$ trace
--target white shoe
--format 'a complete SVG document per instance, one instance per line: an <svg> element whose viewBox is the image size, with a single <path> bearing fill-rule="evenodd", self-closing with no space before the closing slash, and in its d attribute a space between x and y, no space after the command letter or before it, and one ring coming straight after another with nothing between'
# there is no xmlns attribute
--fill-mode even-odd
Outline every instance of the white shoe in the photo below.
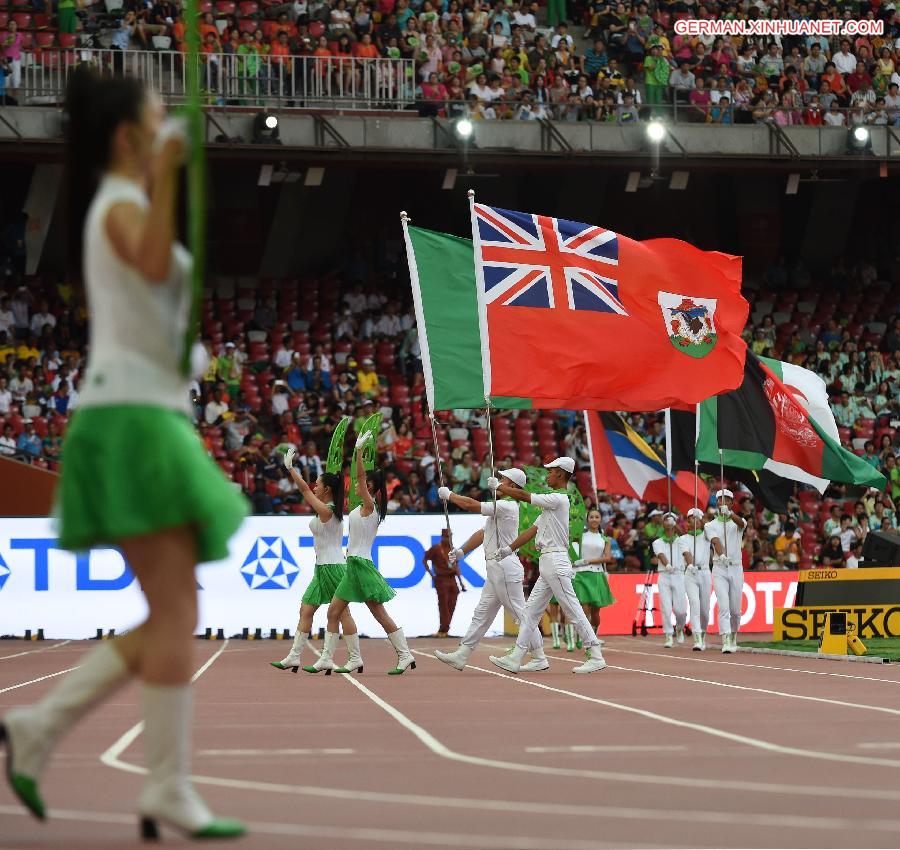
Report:
<svg viewBox="0 0 900 850"><path fill-rule="evenodd" d="M408 669L416 669L416 664L414 656L410 653L405 636L401 628L387 636L397 654L397 663L396 667L388 671L388 675L401 675Z"/></svg>
<svg viewBox="0 0 900 850"><path fill-rule="evenodd" d="M362 675L364 668L363 661L361 655L359 645L359 637L358 632L350 635L345 635L345 641L347 645L348 655L347 661L343 667L335 668L335 672L344 674L356 672Z"/></svg>
<svg viewBox="0 0 900 850"><path fill-rule="evenodd" d="M702 651L703 647L703 642L702 633L698 632L694 632L693 636L694 640L693 651L697 652Z"/></svg>
<svg viewBox="0 0 900 850"><path fill-rule="evenodd" d="M531 652L532 660L520 666L520 672L539 672L549 669L550 665L542 649Z"/></svg>
<svg viewBox="0 0 900 850"><path fill-rule="evenodd" d="M682 629L676 629L676 639L677 643L682 644L684 643L685 637L684 631L682 627Z"/></svg>
<svg viewBox="0 0 900 850"><path fill-rule="evenodd" d="M338 636L337 633L326 632L322 652L317 661L302 668L305 672L312 673L325 672L328 677L336 667L333 661L333 657Z"/></svg>
<svg viewBox="0 0 900 850"><path fill-rule="evenodd" d="M585 661L582 665L575 667L572 672L580 674L590 673L604 669L607 665L602 655L600 647L596 645L586 650Z"/></svg>
<svg viewBox="0 0 900 850"><path fill-rule="evenodd" d="M730 654L735 651L732 645L732 637L729 633L722 636L722 653L726 654Z"/></svg>
<svg viewBox="0 0 900 850"><path fill-rule="evenodd" d="M705 651L708 647L706 642L706 638L707 632L700 632L701 639L701 643L700 650Z"/></svg>
<svg viewBox="0 0 900 850"><path fill-rule="evenodd" d="M159 839L158 822L162 821L194 837L235 837L243 833L244 829L238 822L217 820L190 783L192 707L192 687L188 685L171 686L143 685L144 743L148 772L138 803L142 831L144 839Z"/></svg>
<svg viewBox="0 0 900 850"><path fill-rule="evenodd" d="M468 658L472 651L467 647L460 645L454 652L445 652L437 649L434 654L437 659L461 671L465 668Z"/></svg>
<svg viewBox="0 0 900 850"><path fill-rule="evenodd" d="M500 657L496 656L490 656L489 660L497 666L512 673L517 673L520 671L526 650L517 645L508 653L504 656Z"/></svg>
<svg viewBox="0 0 900 850"><path fill-rule="evenodd" d="M673 648L673 635L667 634L665 638L664 648Z"/></svg>

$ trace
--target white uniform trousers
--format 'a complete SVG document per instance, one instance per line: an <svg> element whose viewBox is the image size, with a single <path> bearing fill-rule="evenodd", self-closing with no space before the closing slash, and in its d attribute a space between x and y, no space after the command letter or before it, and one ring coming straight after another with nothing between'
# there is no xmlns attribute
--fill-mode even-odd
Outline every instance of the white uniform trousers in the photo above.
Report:
<svg viewBox="0 0 900 850"><path fill-rule="evenodd" d="M737 634L740 626L743 590L743 565L731 563L728 567L714 566L712 574L718 605L718 626L720 634Z"/></svg>
<svg viewBox="0 0 900 850"><path fill-rule="evenodd" d="M687 606L684 575L684 570L677 569L670 571L663 569L658 574L658 583L663 632L668 635L673 633L672 617L673 611L676 619L676 627L681 631L684 627L687 615Z"/></svg>
<svg viewBox="0 0 900 850"><path fill-rule="evenodd" d="M529 637L536 628L552 596L555 596L566 616L568 622L572 623L586 648L598 646L600 642L584 612L574 590L572 582L574 571L567 553L563 552L541 553L539 564L540 576L529 596L517 641L519 647L527 650Z"/></svg>
<svg viewBox="0 0 900 850"><path fill-rule="evenodd" d="M688 566L685 575L685 585L689 606L691 627L693 632L707 632L708 628L712 578L708 567Z"/></svg>
<svg viewBox="0 0 900 850"><path fill-rule="evenodd" d="M500 561L486 560L486 580L468 630L460 642L471 650L476 648L502 607L506 609L518 625L523 621L526 605L523 582L524 576L524 568L517 557L511 556ZM529 650L542 647L543 641L539 630L535 627L532 632Z"/></svg>

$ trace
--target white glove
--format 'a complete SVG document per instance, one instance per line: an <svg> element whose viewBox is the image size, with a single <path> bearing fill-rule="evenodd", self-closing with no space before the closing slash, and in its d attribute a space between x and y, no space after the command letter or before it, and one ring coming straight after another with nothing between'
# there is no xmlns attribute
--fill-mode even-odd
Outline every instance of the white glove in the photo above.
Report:
<svg viewBox="0 0 900 850"><path fill-rule="evenodd" d="M294 458L296 453L296 449L294 447L290 447L284 454L283 461L285 469L292 470Z"/></svg>
<svg viewBox="0 0 900 850"><path fill-rule="evenodd" d="M586 566L588 562L584 559L578 559L573 563L573 567L577 567Z"/></svg>
<svg viewBox="0 0 900 850"><path fill-rule="evenodd" d="M501 560L512 555L513 554L512 549L508 546L503 546L498 549L497 556L498 560Z"/></svg>
<svg viewBox="0 0 900 850"><path fill-rule="evenodd" d="M438 496L441 501L449 501L451 492L449 488L443 486L438 488Z"/></svg>
<svg viewBox="0 0 900 850"><path fill-rule="evenodd" d="M487 479L487 487L491 492L495 492L500 486L500 482L498 478L492 476Z"/></svg>
<svg viewBox="0 0 900 850"><path fill-rule="evenodd" d="M451 564L455 564L457 561L461 560L466 556L463 550L459 548L455 548L450 551L448 555L448 559Z"/></svg>
<svg viewBox="0 0 900 850"><path fill-rule="evenodd" d="M714 566L727 567L729 563L729 558L723 554L714 556L712 560Z"/></svg>
<svg viewBox="0 0 900 850"><path fill-rule="evenodd" d="M181 143L183 150L182 160L186 160L188 148L188 122L185 116L172 115L167 117L161 124L154 140L154 152L159 153L170 140L176 140Z"/></svg>
<svg viewBox="0 0 900 850"><path fill-rule="evenodd" d="M355 444L355 450L359 450L370 440L371 436L371 432L366 431L357 437Z"/></svg>
<svg viewBox="0 0 900 850"><path fill-rule="evenodd" d="M731 509L727 506L724 505L719 508L719 512L721 516L726 517L731 517L732 513Z"/></svg>

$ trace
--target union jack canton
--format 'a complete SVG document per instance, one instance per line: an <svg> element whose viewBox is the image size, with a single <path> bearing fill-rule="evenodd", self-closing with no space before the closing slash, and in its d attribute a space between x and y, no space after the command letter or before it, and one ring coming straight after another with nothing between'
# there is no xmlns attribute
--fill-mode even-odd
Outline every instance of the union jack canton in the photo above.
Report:
<svg viewBox="0 0 900 850"><path fill-rule="evenodd" d="M628 315L619 298L617 277L618 265L618 234L599 227L552 217L527 214L476 204L474 208L481 251L485 299L488 305L592 311Z"/></svg>

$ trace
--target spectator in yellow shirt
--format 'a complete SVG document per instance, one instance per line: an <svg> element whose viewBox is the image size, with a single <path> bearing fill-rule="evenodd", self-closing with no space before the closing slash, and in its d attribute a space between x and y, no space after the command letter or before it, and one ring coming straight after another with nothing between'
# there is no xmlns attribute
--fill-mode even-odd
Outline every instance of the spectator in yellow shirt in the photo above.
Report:
<svg viewBox="0 0 900 850"><path fill-rule="evenodd" d="M380 390L380 380L375 368L374 361L370 358L365 358L362 362L362 368L357 373L358 391L363 395L371 397L379 394Z"/></svg>
<svg viewBox="0 0 900 850"><path fill-rule="evenodd" d="M9 342L7 332L3 331L0 331L0 365L6 365L9 358L14 356L15 352L14 346Z"/></svg>
<svg viewBox="0 0 900 850"><path fill-rule="evenodd" d="M33 358L37 361L40 357L40 353L35 344L35 336L29 335L27 339L20 344L16 352L16 360L27 361Z"/></svg>

